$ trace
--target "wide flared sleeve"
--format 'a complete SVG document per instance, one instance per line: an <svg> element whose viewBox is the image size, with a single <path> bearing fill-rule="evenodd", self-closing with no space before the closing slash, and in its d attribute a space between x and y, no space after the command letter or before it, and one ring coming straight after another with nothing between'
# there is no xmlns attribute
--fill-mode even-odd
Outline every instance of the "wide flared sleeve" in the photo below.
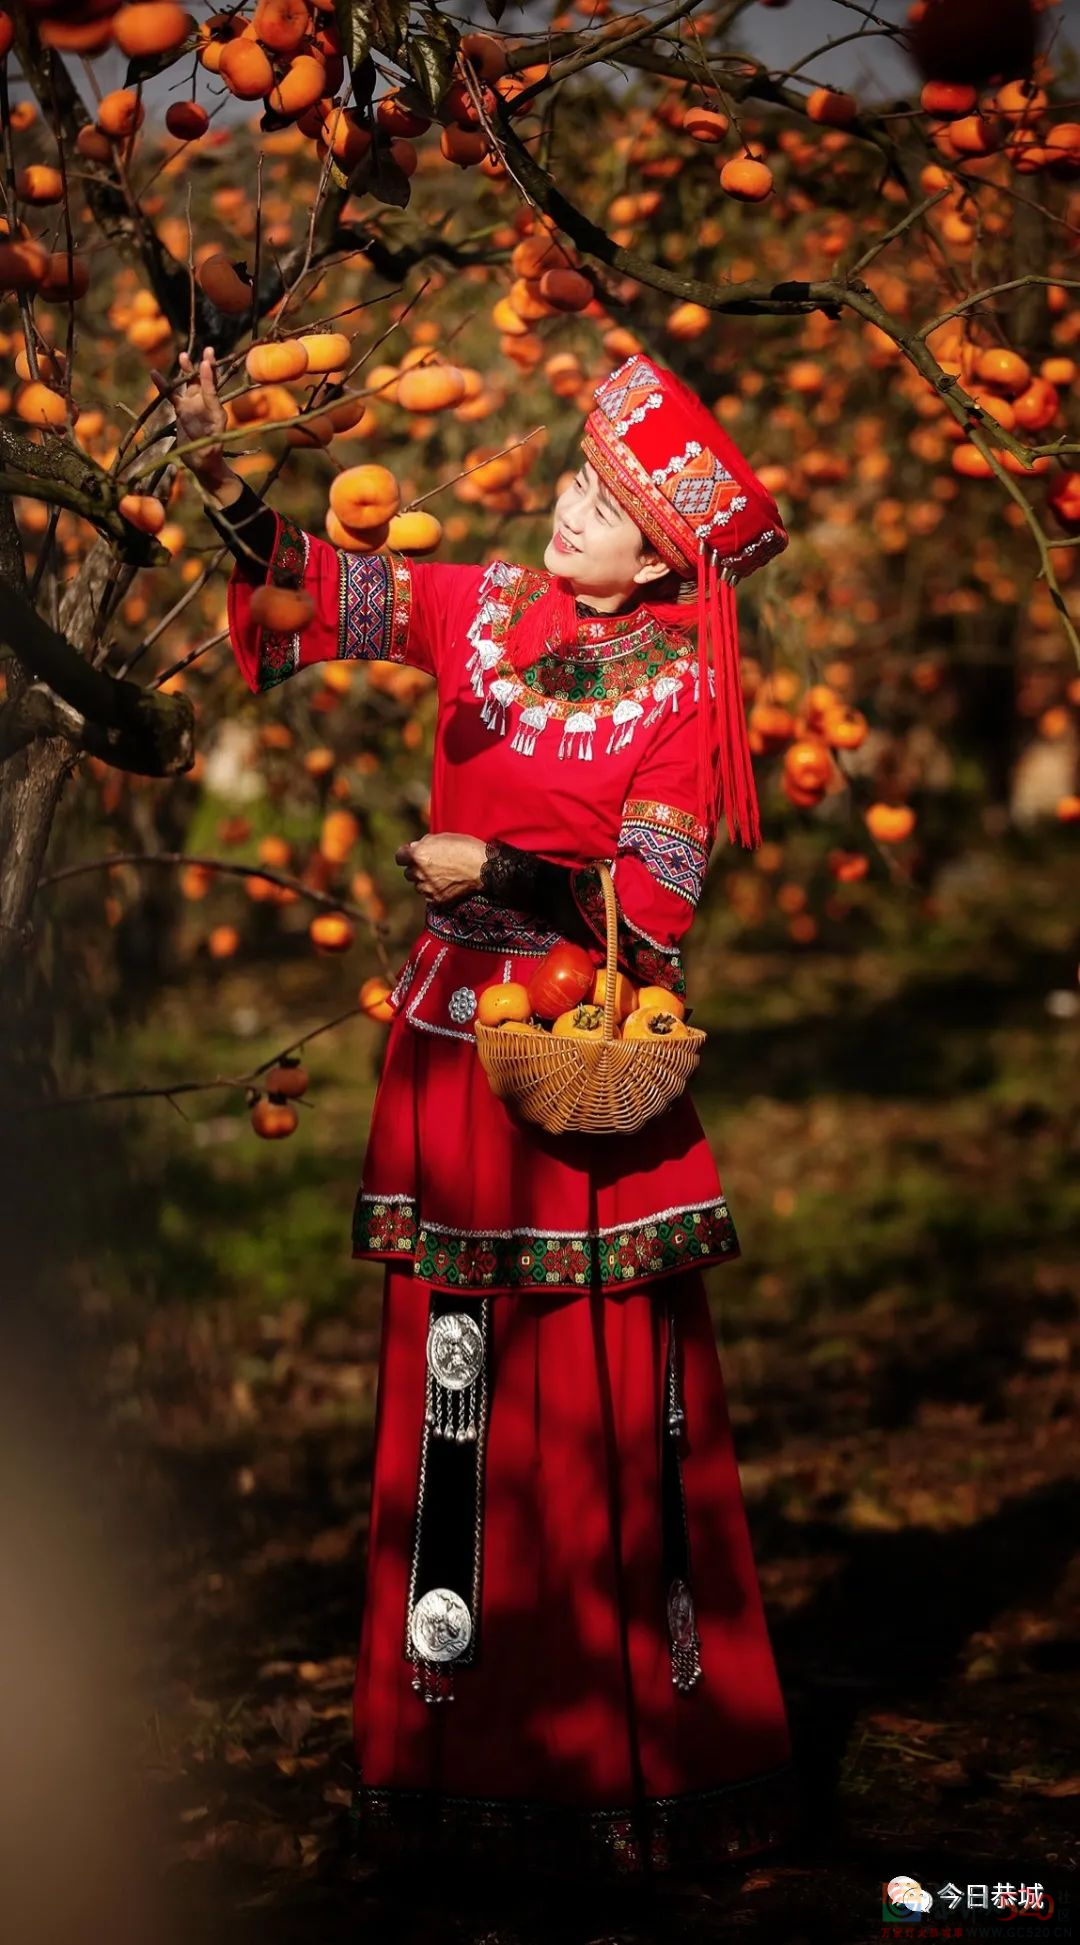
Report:
<svg viewBox="0 0 1080 1945"><path fill-rule="evenodd" d="M680 942L692 922L700 898L715 833L696 814L696 717L691 709L672 714L634 773L623 806L615 856L609 863L617 905L617 961L636 985L658 985L681 997L686 989ZM601 945L605 944L605 914L602 886L595 864L573 869L569 882L576 905Z"/></svg>
<svg viewBox="0 0 1080 1945"><path fill-rule="evenodd" d="M227 614L231 646L244 681L253 694L261 694L310 665L333 660L383 660L410 664L437 678L449 646L459 638L473 609L483 569L457 564L415 561L397 554L354 554L333 546L250 494L216 517L220 532L232 526L234 562L227 589ZM252 598L264 585L300 592L310 597L311 610L299 620L287 615L281 627L256 619Z"/></svg>

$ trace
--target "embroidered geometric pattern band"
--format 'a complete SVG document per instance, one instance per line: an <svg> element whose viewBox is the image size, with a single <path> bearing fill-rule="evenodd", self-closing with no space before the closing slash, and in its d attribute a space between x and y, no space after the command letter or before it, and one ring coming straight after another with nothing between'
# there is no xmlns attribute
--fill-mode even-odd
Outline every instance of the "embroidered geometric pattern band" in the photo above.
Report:
<svg viewBox="0 0 1080 1945"><path fill-rule="evenodd" d="M406 558L391 553L389 560L393 591L393 605L391 625L390 660L404 661L412 617L413 595L412 563Z"/></svg>
<svg viewBox="0 0 1080 1945"><path fill-rule="evenodd" d="M619 854L635 855L660 885L686 900L690 905L696 907L701 895L708 854L687 839L673 832L657 828L650 823L629 820L622 823L618 844Z"/></svg>
<svg viewBox="0 0 1080 1945"><path fill-rule="evenodd" d="M411 1861L427 1871L436 1860L455 1868L463 1861L499 1863L511 1855L519 1869L572 1871L617 1880L706 1860L729 1861L767 1851L792 1835L800 1827L802 1797L793 1763L738 1783L663 1798L643 1797L638 1804L607 1808L579 1807L519 1798L489 1799L382 1787L357 1782L351 1798L347 1852L350 1862Z"/></svg>
<svg viewBox="0 0 1080 1945"><path fill-rule="evenodd" d="M681 997L686 993L685 976L680 949L676 946L666 946L642 933L628 921L620 908L618 912L617 935L617 956L626 965L637 984L656 984ZM601 944L605 943L606 923L603 892L595 866L589 865L572 872L570 876L571 889L578 908Z"/></svg>
<svg viewBox="0 0 1080 1945"><path fill-rule="evenodd" d="M471 1299L431 1291L425 1374L425 1407L402 1655L413 1667L412 1687L428 1704L454 1700L454 1670L474 1664L478 1653L481 1603L483 1473L490 1388L490 1298Z"/></svg>
<svg viewBox="0 0 1080 1945"><path fill-rule="evenodd" d="M436 937L477 950L504 951L541 956L561 941L560 933L542 925L525 913L492 903L480 893L473 893L446 907L427 906L425 920L426 928Z"/></svg>
<svg viewBox="0 0 1080 1945"><path fill-rule="evenodd" d="M277 545L268 569L267 583L276 587L301 588L304 579L308 554L308 536L296 524L285 516L279 515L279 529ZM299 631L282 632L262 627L259 636L258 687L264 691L287 679L298 669L300 661Z"/></svg>
<svg viewBox="0 0 1080 1945"><path fill-rule="evenodd" d="M612 423L617 436L623 436L632 425L640 422L650 410L659 408L664 400L656 388L656 375L648 363L632 355L596 389L596 406Z"/></svg>
<svg viewBox="0 0 1080 1945"><path fill-rule="evenodd" d="M587 1231L542 1231L523 1228L511 1231L464 1230L421 1221L413 1196L382 1196L361 1190L354 1204L353 1251L397 1259L412 1258L415 1276L453 1287L477 1289L614 1288L632 1279L666 1274L692 1262L732 1260L742 1253L726 1199L663 1210L615 1229Z"/></svg>
<svg viewBox="0 0 1080 1945"><path fill-rule="evenodd" d="M580 440L582 452L631 512L634 522L670 565L685 573L687 562L696 551L696 543L682 537L690 531L680 522L683 532L677 540L656 514L653 489L644 469L629 450L614 439L610 429L601 421L594 422L596 432L584 432Z"/></svg>
<svg viewBox="0 0 1080 1945"><path fill-rule="evenodd" d="M338 658L388 660L393 659L394 625L394 586L388 559L378 554L366 556L340 551Z"/></svg>
<svg viewBox="0 0 1080 1945"><path fill-rule="evenodd" d="M708 848L710 841L708 827L692 813L677 806L656 800L637 798L627 798L623 808L623 820L643 823L677 832L699 847Z"/></svg>

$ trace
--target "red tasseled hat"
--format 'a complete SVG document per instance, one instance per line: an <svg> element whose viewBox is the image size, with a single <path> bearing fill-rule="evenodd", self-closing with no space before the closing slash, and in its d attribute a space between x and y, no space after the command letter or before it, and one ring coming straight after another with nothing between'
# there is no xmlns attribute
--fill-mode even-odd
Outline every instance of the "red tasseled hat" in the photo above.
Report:
<svg viewBox="0 0 1080 1945"><path fill-rule="evenodd" d="M722 807L730 839L753 849L762 841L747 732L739 663L735 583L788 546L788 536L775 502L714 416L674 374L637 352L598 385L581 444L586 457L662 558L684 578L697 574L699 706L698 768L699 816L714 830ZM714 688L712 703L719 761L715 773L710 762L708 717L710 637Z"/></svg>

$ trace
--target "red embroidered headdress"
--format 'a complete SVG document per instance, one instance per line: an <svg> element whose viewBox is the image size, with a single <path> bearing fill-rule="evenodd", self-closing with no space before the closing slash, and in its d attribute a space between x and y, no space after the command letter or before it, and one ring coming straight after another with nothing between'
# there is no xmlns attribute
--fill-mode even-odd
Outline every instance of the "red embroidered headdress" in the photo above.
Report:
<svg viewBox="0 0 1080 1945"><path fill-rule="evenodd" d="M739 663L735 583L788 546L788 536L775 502L714 416L674 374L637 352L598 385L582 441L583 453L667 564L686 578L696 571L698 588L699 814L713 829L723 807L729 836L752 849L762 841L746 724ZM709 762L708 681L710 650L714 688L712 703L719 762L715 774Z"/></svg>

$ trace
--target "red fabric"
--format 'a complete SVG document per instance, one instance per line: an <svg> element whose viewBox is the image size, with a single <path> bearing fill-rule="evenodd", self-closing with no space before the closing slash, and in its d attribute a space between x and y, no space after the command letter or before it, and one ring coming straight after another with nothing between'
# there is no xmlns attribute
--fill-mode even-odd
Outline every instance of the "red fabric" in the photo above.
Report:
<svg viewBox="0 0 1080 1945"><path fill-rule="evenodd" d="M720 1364L701 1274L685 1271L674 1287L689 1445L682 1462L702 1675L688 1695L672 1687L661 1551L660 1464L667 1325L659 1294L638 1286L609 1297L493 1299L480 1652L476 1666L457 1670L453 1702L426 1706L413 1691L403 1644L422 1420L428 1307L409 1275L388 1268L385 1285L367 1577L354 1698L354 1747L362 1785L607 1807L743 1781L789 1762L789 1733L751 1549Z"/></svg>
<svg viewBox="0 0 1080 1945"><path fill-rule="evenodd" d="M520 1254L539 1256L539 1239L560 1232L568 1235L562 1258L549 1257L545 1273L558 1274L554 1288L580 1290L580 1250L573 1237L589 1231L616 1238L611 1244L617 1274L623 1281L641 1277L655 1245L647 1221L673 1209L682 1211L687 1239L697 1233L693 1227L695 1207L701 1210L702 1264L734 1260L741 1251L731 1219L716 1220L708 1212L718 1205L726 1209L723 1184L690 1092L634 1134L551 1134L518 1118L493 1094L467 1033L454 1040L444 1030L451 993L464 984L481 985L510 966L510 977L528 979L537 962L520 955L498 956L447 945L425 932L415 953L418 969L397 1018L392 1023L375 1100L363 1170L360 1207L372 1208L380 1198L409 1197L433 1233L428 1281L456 1287L455 1260L448 1240L440 1254L439 1236L464 1231L483 1238L514 1230L520 1237ZM670 1248L691 1254L691 1241L680 1243L677 1222ZM477 1271L490 1273L480 1243ZM368 1258L381 1254L367 1246L353 1251ZM416 1300L420 1301L425 1282L415 1279ZM401 1253L391 1247L382 1253L389 1261ZM519 1272L523 1282L530 1274L524 1262Z"/></svg>
<svg viewBox="0 0 1080 1945"><path fill-rule="evenodd" d="M471 618L484 568L438 562L408 562L412 594L412 621L404 661L436 676L446 642L461 634ZM296 580L314 598L314 616L300 631L297 671L338 657L339 637L340 550L318 535L304 534L306 559ZM252 693L259 694L266 685L260 680L260 654L263 632L251 617L251 599L261 582L248 564L239 562L233 565L227 586L226 601L230 640L241 675ZM271 560L281 558L283 529L288 525L278 510L273 509L276 526Z"/></svg>
<svg viewBox="0 0 1080 1945"><path fill-rule="evenodd" d="M740 1253L715 1161L689 1092L632 1136L552 1137L515 1117L492 1093L478 1060L472 1024L451 1011L453 995L510 978L528 980L546 948L516 951L450 940L423 926L400 973L394 995L401 1010L391 1029L372 1119L359 1199L364 1214L355 1255L400 1256L400 1231L385 1248L372 1247L372 1235L388 1227L375 1202L399 1209L404 1199L420 1225L473 1232L466 1246L480 1265L487 1232L513 1232L528 1252L537 1233L604 1232L619 1280L668 1272L673 1256L713 1263ZM680 693L666 700L655 722L640 721L625 748L613 747L610 719L599 720L590 761L560 753L560 725L549 722L528 756L514 748L513 721L496 731L485 719L474 683L476 648L468 632L482 597L483 568L398 560L400 625L391 630L397 658L424 669L438 681L439 703L432 764L429 829L504 840L570 866L608 858L621 917L620 964L638 982L680 990L680 942L693 922L697 886L674 888L634 807L652 803L695 821L698 711L690 693L691 650L686 653ZM315 617L300 631L290 673L337 656L340 645L340 554L327 542L309 534L301 580L315 601ZM250 613L252 583L235 573L228 589L231 638L241 671L254 692L261 688L265 646ZM677 1225L658 1252L643 1228L654 1216ZM570 1251L555 1287L582 1288L580 1264ZM595 961L603 962L603 912L583 911L596 935ZM714 834L712 824L693 835L702 872ZM360 653L368 638L357 620L347 646ZM597 640L596 624L580 624L579 642ZM442 1276L457 1288L459 1272L447 1261ZM612 1236L628 1224L640 1226L626 1241ZM483 1287L514 1288L501 1274ZM379 617L363 614L375 640ZM430 1255L427 1273L440 1280Z"/></svg>

